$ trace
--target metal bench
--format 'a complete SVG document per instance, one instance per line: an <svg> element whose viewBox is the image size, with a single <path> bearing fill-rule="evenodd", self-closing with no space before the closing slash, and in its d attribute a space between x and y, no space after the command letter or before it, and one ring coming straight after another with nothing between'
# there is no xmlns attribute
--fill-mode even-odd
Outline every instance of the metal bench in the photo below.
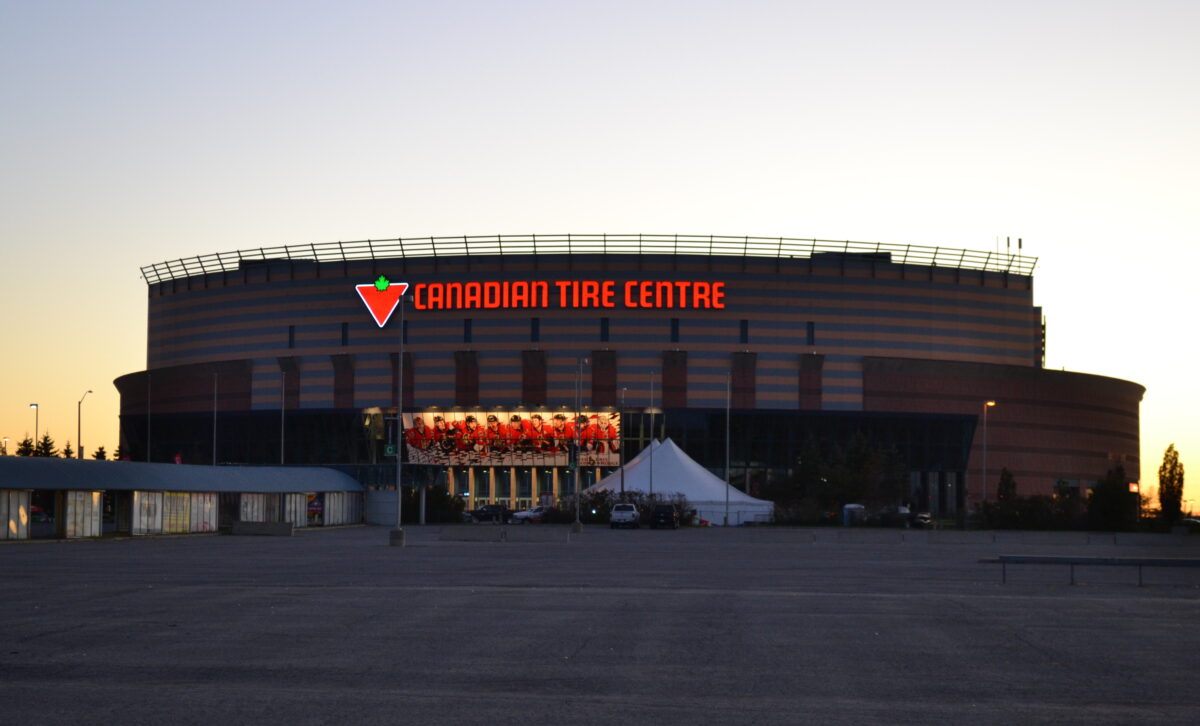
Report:
<svg viewBox="0 0 1200 726"><path fill-rule="evenodd" d="M1002 585L1007 583L1007 566L1011 564L1016 565L1032 564L1037 565L1068 565L1070 570L1070 584L1075 586L1075 566L1136 566L1138 573L1138 587L1143 586L1142 567L1200 567L1200 559L1194 558L1123 557L1052 556L1044 555L999 555L995 560L981 560L981 562L1002 564Z"/></svg>

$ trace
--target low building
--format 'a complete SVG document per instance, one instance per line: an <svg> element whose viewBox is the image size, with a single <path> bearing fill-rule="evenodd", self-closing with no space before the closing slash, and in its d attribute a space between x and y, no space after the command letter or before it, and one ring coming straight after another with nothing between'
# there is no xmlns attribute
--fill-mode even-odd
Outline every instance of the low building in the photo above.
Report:
<svg viewBox="0 0 1200 726"><path fill-rule="evenodd" d="M63 538L97 537L106 534L150 535L215 532L236 522L286 522L298 527L356 524L363 520L363 487L345 473L318 467L222 467L24 457L0 457L0 539Z"/></svg>

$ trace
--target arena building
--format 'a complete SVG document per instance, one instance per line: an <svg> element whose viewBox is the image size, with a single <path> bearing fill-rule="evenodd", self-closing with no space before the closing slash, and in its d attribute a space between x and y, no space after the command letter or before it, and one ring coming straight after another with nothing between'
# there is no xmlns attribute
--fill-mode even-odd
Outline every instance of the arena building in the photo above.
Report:
<svg viewBox="0 0 1200 726"><path fill-rule="evenodd" d="M335 466L371 489L393 488L396 411L404 411L406 483L445 482L472 505L506 500L514 507L571 493L575 486L566 443L581 440L580 484L589 485L656 436L668 436L713 473L725 475L725 407L731 407L730 481L751 493L797 474L806 440L835 445L858 434L900 455L912 505L950 516L993 496L1001 467L1013 472L1022 494L1050 493L1058 482L1085 488L1118 463L1138 472L1140 384L1096 375L1043 369L1046 323L1033 295L1034 258L1015 254L897 244L671 235L534 235L406 239L294 245L201 256L148 266L148 368L120 377L122 451L134 460Z"/></svg>

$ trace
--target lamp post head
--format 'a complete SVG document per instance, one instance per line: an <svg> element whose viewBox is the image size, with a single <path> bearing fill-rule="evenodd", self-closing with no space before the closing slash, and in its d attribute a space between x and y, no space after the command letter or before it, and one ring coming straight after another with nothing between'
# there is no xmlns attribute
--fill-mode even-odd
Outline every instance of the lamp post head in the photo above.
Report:
<svg viewBox="0 0 1200 726"><path fill-rule="evenodd" d="M993 400L989 400L985 402L985 407L995 407L997 402Z"/></svg>
<svg viewBox="0 0 1200 726"><path fill-rule="evenodd" d="M34 409L38 409L38 404L36 403L30 403L29 406L29 408Z"/></svg>

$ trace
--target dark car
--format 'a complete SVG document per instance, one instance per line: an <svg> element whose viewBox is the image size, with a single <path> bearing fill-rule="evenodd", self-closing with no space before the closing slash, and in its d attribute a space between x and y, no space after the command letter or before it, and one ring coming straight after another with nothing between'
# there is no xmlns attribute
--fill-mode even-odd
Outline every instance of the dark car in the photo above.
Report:
<svg viewBox="0 0 1200 726"><path fill-rule="evenodd" d="M911 512L907 506L888 506L876 512L867 519L866 523L871 526L888 527L909 527L911 524Z"/></svg>
<svg viewBox="0 0 1200 726"><path fill-rule="evenodd" d="M513 513L507 506L500 504L488 504L467 513L472 521L477 522L498 522L507 523L511 520Z"/></svg>
<svg viewBox="0 0 1200 726"><path fill-rule="evenodd" d="M653 529L660 527L668 527L674 529L678 529L680 519L679 514L675 507L669 504L659 504L654 506L650 518L650 527Z"/></svg>

